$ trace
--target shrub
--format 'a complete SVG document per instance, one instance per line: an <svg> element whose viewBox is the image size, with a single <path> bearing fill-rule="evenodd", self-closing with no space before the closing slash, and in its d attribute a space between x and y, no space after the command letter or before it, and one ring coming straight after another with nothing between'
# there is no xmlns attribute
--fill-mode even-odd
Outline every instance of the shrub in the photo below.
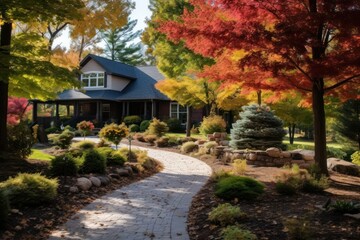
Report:
<svg viewBox="0 0 360 240"><path fill-rule="evenodd" d="M112 166L114 165L119 166L123 166L126 161L126 158L124 157L120 154L115 151L113 152L112 152L110 156L106 158L107 162L107 165Z"/></svg>
<svg viewBox="0 0 360 240"><path fill-rule="evenodd" d="M166 131L167 133L169 129L166 123L159 120L155 118L151 121L151 122L147 131L148 134L155 135L158 137L165 135Z"/></svg>
<svg viewBox="0 0 360 240"><path fill-rule="evenodd" d="M354 152L351 156L352 163L356 164L360 166L360 151L355 151L357 152Z"/></svg>
<svg viewBox="0 0 360 240"><path fill-rule="evenodd" d="M56 176L73 176L77 174L78 168L77 164L74 158L71 154L64 154L66 155L57 156L51 160L50 169L51 173Z"/></svg>
<svg viewBox="0 0 360 240"><path fill-rule="evenodd" d="M328 147L326 148L327 152L327 157L336 157L334 158L344 159L346 156L346 152L342 151L343 150L336 148Z"/></svg>
<svg viewBox="0 0 360 240"><path fill-rule="evenodd" d="M21 120L19 124L10 126L8 125L7 129L8 131L7 135L8 145L8 151L16 156L24 159L31 154L31 148L35 142L36 140L26 122L22 121Z"/></svg>
<svg viewBox="0 0 360 240"><path fill-rule="evenodd" d="M0 191L0 229L4 227L6 223L8 217L9 209L10 211L9 201L7 195L3 192L5 191Z"/></svg>
<svg viewBox="0 0 360 240"><path fill-rule="evenodd" d="M298 189L299 189L302 187L304 179L303 180L302 176L297 173L291 172L293 173L285 173L278 177L275 187L276 191L281 194L284 195L292 195L296 193Z"/></svg>
<svg viewBox="0 0 360 240"><path fill-rule="evenodd" d="M99 136L102 138L106 139L106 140L111 142L116 145L116 150L117 148L119 143L121 142L122 138L126 137L129 133L129 131L125 124L123 123L119 125L112 123L113 124L105 125L100 131Z"/></svg>
<svg viewBox="0 0 360 240"><path fill-rule="evenodd" d="M140 125L140 130L141 132L145 132L148 128L150 124L150 120L143 120Z"/></svg>
<svg viewBox="0 0 360 240"><path fill-rule="evenodd" d="M198 149L198 145L194 142L186 142L181 146L180 151L183 153L189 153L194 151Z"/></svg>
<svg viewBox="0 0 360 240"><path fill-rule="evenodd" d="M168 145L169 139L168 137L162 137L158 139L155 141L155 144L156 146L161 148L162 147L167 147L169 144Z"/></svg>
<svg viewBox="0 0 360 240"><path fill-rule="evenodd" d="M157 139L157 136L153 134L148 134L150 135L145 135L144 139L147 143L154 144L154 143Z"/></svg>
<svg viewBox="0 0 360 240"><path fill-rule="evenodd" d="M132 162L136 162L137 160L136 150L132 150L131 153L130 157L129 154L129 149L127 147L123 147L116 151L116 152L122 156L126 161Z"/></svg>
<svg viewBox="0 0 360 240"><path fill-rule="evenodd" d="M215 115L214 116L204 117L199 128L200 133L204 134L204 135L208 134L212 134L215 132L225 132L226 130L226 123L224 119L221 116Z"/></svg>
<svg viewBox="0 0 360 240"><path fill-rule="evenodd" d="M175 146L181 144L181 142L180 138L174 137L170 137L168 143L169 146Z"/></svg>
<svg viewBox="0 0 360 240"><path fill-rule="evenodd" d="M100 148L101 147L111 147L111 143L108 142L104 139L100 139L100 140L96 145L96 147Z"/></svg>
<svg viewBox="0 0 360 240"><path fill-rule="evenodd" d="M85 150L94 149L96 144L94 142L88 141L79 141L81 142L77 142L72 144L72 148L79 148L83 150Z"/></svg>
<svg viewBox="0 0 360 240"><path fill-rule="evenodd" d="M128 116L124 117L123 122L128 126L132 125L133 124L139 125L141 122L141 117L136 115L130 115L132 116Z"/></svg>
<svg viewBox="0 0 360 240"><path fill-rule="evenodd" d="M245 229L240 226L229 226L222 230L221 234L224 240L257 240L257 239L256 235L255 235L248 230Z"/></svg>
<svg viewBox="0 0 360 240"><path fill-rule="evenodd" d="M221 178L216 185L216 189L215 194L219 197L226 200L231 200L236 198L250 200L256 199L260 195L264 192L264 185L258 181L254 179L248 177L238 176L228 176L230 177Z"/></svg>
<svg viewBox="0 0 360 240"><path fill-rule="evenodd" d="M275 188L278 193L284 195L294 195L296 193L297 189L295 186L287 182L276 182Z"/></svg>
<svg viewBox="0 0 360 240"><path fill-rule="evenodd" d="M243 212L242 212L240 208L236 206L232 206L231 204L227 203L223 204L221 204L214 208L212 210L209 214L209 220L213 222L218 223L223 226L225 226L231 224L247 215Z"/></svg>
<svg viewBox="0 0 360 240"><path fill-rule="evenodd" d="M275 147L284 149L285 146L281 143L286 133L283 128L283 124L281 120L277 117L274 114L268 107L264 106L254 105L244 106L242 112L240 112L240 119L233 123L231 131L231 137L230 146L235 149L244 149L248 148L253 149L260 149L264 150L270 147Z"/></svg>
<svg viewBox="0 0 360 240"><path fill-rule="evenodd" d="M53 138L53 142L54 144L59 146L63 149L65 149L69 147L73 138L74 138L74 133L68 130L66 130L62 132L62 133L58 135Z"/></svg>
<svg viewBox="0 0 360 240"><path fill-rule="evenodd" d="M68 130L74 132L76 129L70 126L71 125L66 125L63 130Z"/></svg>
<svg viewBox="0 0 360 240"><path fill-rule="evenodd" d="M85 173L101 173L101 174L105 173L106 165L106 158L96 150L90 150L86 152L85 152L83 156L83 161L81 170Z"/></svg>
<svg viewBox="0 0 360 240"><path fill-rule="evenodd" d="M94 124L90 121L83 121L79 123L76 126L78 130L84 138L84 140L86 136L89 135L94 128Z"/></svg>
<svg viewBox="0 0 360 240"><path fill-rule="evenodd" d="M312 231L310 227L310 223L305 219L301 218L296 219L292 218L293 219L287 219L284 223L285 228L288 230L288 238L291 240L307 240L312 239Z"/></svg>
<svg viewBox="0 0 360 240"><path fill-rule="evenodd" d="M303 184L302 189L304 192L313 193L322 193L325 189L329 188L329 182L327 177L326 176L322 176L318 179L314 178L315 177L310 177L305 180Z"/></svg>
<svg viewBox="0 0 360 240"><path fill-rule="evenodd" d="M36 174L20 173L16 177L7 179L7 181L0 183L0 190L3 190L8 197L10 202L12 206L37 205L54 200L57 194L58 183L56 179L49 179L37 173Z"/></svg>
<svg viewBox="0 0 360 240"><path fill-rule="evenodd" d="M232 167L233 165L233 172L238 175L243 175L245 172L247 167L247 163L246 160L242 159L235 159L233 162Z"/></svg>
<svg viewBox="0 0 360 240"><path fill-rule="evenodd" d="M214 181L218 181L224 178L226 178L234 175L231 172L223 170L222 168L221 170L214 172L213 173L211 177Z"/></svg>
<svg viewBox="0 0 360 240"><path fill-rule="evenodd" d="M136 133L133 135L133 139L134 139L141 142L146 142L144 138L144 134L140 133Z"/></svg>
<svg viewBox="0 0 360 240"><path fill-rule="evenodd" d="M356 214L360 212L360 204L350 201L346 201L338 200L333 204L332 203L331 207L335 212L343 214L349 213L347 214Z"/></svg>
<svg viewBox="0 0 360 240"><path fill-rule="evenodd" d="M218 143L214 141L208 141L210 142L206 142L204 145L205 148L209 149L209 150L218 146Z"/></svg>
<svg viewBox="0 0 360 240"><path fill-rule="evenodd" d="M59 128L55 126L51 127L45 129L45 133L48 134L58 133L59 132Z"/></svg>
<svg viewBox="0 0 360 240"><path fill-rule="evenodd" d="M139 125L133 124L132 123L129 127L129 131L132 132L139 132L140 128L139 129Z"/></svg>
<svg viewBox="0 0 360 240"><path fill-rule="evenodd" d="M200 127L195 127L195 125L193 125L190 131L192 135L193 134L199 134L200 133L199 128Z"/></svg>
<svg viewBox="0 0 360 240"><path fill-rule="evenodd" d="M169 129L169 132L173 132L175 133L179 132L183 132L182 129L183 131L182 127L181 122L179 119L175 118L169 118L166 122L167 125Z"/></svg>

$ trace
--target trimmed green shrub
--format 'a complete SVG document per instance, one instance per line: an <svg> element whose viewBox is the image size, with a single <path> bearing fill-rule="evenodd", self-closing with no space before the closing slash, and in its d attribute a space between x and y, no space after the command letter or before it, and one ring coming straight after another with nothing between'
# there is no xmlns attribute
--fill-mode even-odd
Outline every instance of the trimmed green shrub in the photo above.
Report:
<svg viewBox="0 0 360 240"><path fill-rule="evenodd" d="M194 151L198 149L198 145L194 142L187 142L183 143L180 149L181 152L184 153L189 153Z"/></svg>
<svg viewBox="0 0 360 240"><path fill-rule="evenodd" d="M218 146L218 143L214 141L208 141L210 142L206 142L204 145L205 148L210 150L210 149L214 148Z"/></svg>
<svg viewBox="0 0 360 240"><path fill-rule="evenodd" d="M354 152L351 156L352 163L356 164L360 166L360 151L355 151L357 152Z"/></svg>
<svg viewBox="0 0 360 240"><path fill-rule="evenodd" d="M100 137L105 139L115 144L116 148L116 150L118 146L122 139L123 138L129 135L129 131L125 124L123 123L119 125L112 123L113 124L106 125L100 130L99 135Z"/></svg>
<svg viewBox="0 0 360 240"><path fill-rule="evenodd" d="M169 129L166 123L161 121L156 118L152 118L154 119L152 120L147 131L147 134L154 135L158 136L156 137L160 137L162 136L166 134L164 133L167 133Z"/></svg>
<svg viewBox="0 0 360 240"><path fill-rule="evenodd" d="M116 151L116 152L122 156L126 161L133 162L137 162L137 156L135 152L137 151L132 149L130 157L130 160L129 157L129 149L127 147L123 147Z"/></svg>
<svg viewBox="0 0 360 240"><path fill-rule="evenodd" d="M156 146L161 148L162 147L167 147L169 144L169 138L167 137L162 137L158 139L155 141L155 144Z"/></svg>
<svg viewBox="0 0 360 240"><path fill-rule="evenodd" d="M66 125L63 130L68 130L74 132L76 129L70 126L71 125Z"/></svg>
<svg viewBox="0 0 360 240"><path fill-rule="evenodd" d="M129 126L129 131L133 133L135 132L139 132L140 128L139 129L139 125L133 124Z"/></svg>
<svg viewBox="0 0 360 240"><path fill-rule="evenodd" d="M148 128L150 124L150 120L143 120L140 125L140 130L141 132L145 132Z"/></svg>
<svg viewBox="0 0 360 240"><path fill-rule="evenodd" d="M342 214L347 214L345 213L351 214L355 214L360 213L360 204L350 201L337 200L335 203L331 204L330 208L331 207L335 212Z"/></svg>
<svg viewBox="0 0 360 240"><path fill-rule="evenodd" d="M223 238L223 240L256 240L258 239L255 234L254 234L248 230L245 229L240 226L236 226L229 226L222 230L221 234Z"/></svg>
<svg viewBox="0 0 360 240"><path fill-rule="evenodd" d="M83 173L101 173L101 174L105 173L106 165L106 160L105 156L104 156L97 151L95 150L89 150L83 154L83 161L81 169Z"/></svg>
<svg viewBox="0 0 360 240"><path fill-rule="evenodd" d="M214 208L212 210L209 214L209 220L213 222L218 223L223 226L226 226L233 223L238 220L245 217L247 215L242 211L241 211L240 207L236 206L232 206L231 204L227 203L223 204L221 204Z"/></svg>
<svg viewBox="0 0 360 240"><path fill-rule="evenodd" d="M4 227L8 218L8 214L10 210L9 201L7 195L3 192L5 191L0 191L0 229Z"/></svg>
<svg viewBox="0 0 360 240"><path fill-rule="evenodd" d="M246 148L254 149L265 150L270 147L275 147L284 149L285 147L282 142L283 138L286 133L283 128L283 124L281 120L273 114L269 107L256 105L251 105L242 107L243 111L239 114L241 118L232 125L230 146L235 149L248 149Z"/></svg>
<svg viewBox="0 0 360 240"><path fill-rule="evenodd" d="M24 159L31 154L31 149L36 140L26 122L22 121L19 124L11 126L8 125L7 129L8 151L17 157Z"/></svg>
<svg viewBox="0 0 360 240"><path fill-rule="evenodd" d="M82 150L87 150L94 149L96 145L95 143L91 141L88 141L84 140L86 141L82 141L74 143L70 146L73 148L80 148Z"/></svg>
<svg viewBox="0 0 360 240"><path fill-rule="evenodd" d="M139 125L141 122L141 117L136 115L130 115L132 116L128 116L124 117L123 122L128 126L132 125L133 124Z"/></svg>
<svg viewBox="0 0 360 240"><path fill-rule="evenodd" d="M65 149L69 147L73 138L74 138L74 133L68 130L64 130L61 134L58 135L53 138L53 143L58 146L59 146L63 149Z"/></svg>
<svg viewBox="0 0 360 240"><path fill-rule="evenodd" d="M179 119L175 118L169 118L170 119L166 120L166 123L169 129L169 132L175 132L173 133L183 132L183 127L182 129L181 121Z"/></svg>
<svg viewBox="0 0 360 240"><path fill-rule="evenodd" d="M228 176L230 177L221 178L216 185L216 189L215 194L219 197L226 200L232 200L236 198L248 200L252 200L257 198L259 196L264 192L264 184L263 184L256 180L248 177L240 176Z"/></svg>
<svg viewBox="0 0 360 240"><path fill-rule="evenodd" d="M225 132L226 130L226 123L224 119L221 116L215 115L214 116L204 117L199 128L200 133L204 134L204 135L208 134L212 134L215 132Z"/></svg>
<svg viewBox="0 0 360 240"><path fill-rule="evenodd" d="M329 182L327 177L326 176L322 176L318 179L314 178L315 177L310 177L305 180L303 184L302 189L304 192L313 193L320 193L324 192L325 189L329 188Z"/></svg>
<svg viewBox="0 0 360 240"><path fill-rule="evenodd" d="M107 162L107 165L111 166L115 165L116 166L123 166L126 161L126 158L124 157L120 154L115 151L113 152L112 152L110 156L106 158Z"/></svg>
<svg viewBox="0 0 360 240"><path fill-rule="evenodd" d="M36 174L20 173L16 177L7 179L7 181L0 183L0 191L3 190L8 197L11 204L13 206L37 205L54 200L57 195L58 182L57 179L49 179L37 173Z"/></svg>
<svg viewBox="0 0 360 240"><path fill-rule="evenodd" d="M76 175L78 171L78 167L76 162L74 158L71 154L64 154L66 155L57 156L51 160L50 169L51 173L56 176L72 176Z"/></svg>

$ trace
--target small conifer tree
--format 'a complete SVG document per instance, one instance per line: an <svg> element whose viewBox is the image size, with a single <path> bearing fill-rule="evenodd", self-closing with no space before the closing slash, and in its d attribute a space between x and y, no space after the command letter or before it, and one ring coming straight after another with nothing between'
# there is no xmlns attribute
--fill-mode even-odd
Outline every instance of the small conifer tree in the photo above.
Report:
<svg viewBox="0 0 360 240"><path fill-rule="evenodd" d="M235 149L244 149L248 148L253 149L260 149L264 150L270 147L284 148L285 147L282 143L283 138L286 133L283 128L283 124L281 120L273 114L269 107L266 106L252 105L249 106L244 106L243 111L239 114L241 118L232 125L230 146Z"/></svg>

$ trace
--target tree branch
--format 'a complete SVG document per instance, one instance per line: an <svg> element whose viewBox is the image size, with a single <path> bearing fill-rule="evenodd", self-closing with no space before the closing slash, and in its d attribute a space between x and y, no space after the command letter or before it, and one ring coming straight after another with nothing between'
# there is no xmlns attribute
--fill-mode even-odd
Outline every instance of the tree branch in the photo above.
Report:
<svg viewBox="0 0 360 240"><path fill-rule="evenodd" d="M360 74L356 74L358 75L355 75L351 77L345 79L331 86L324 89L324 92L327 92L332 90L352 80L352 79L360 77Z"/></svg>
<svg viewBox="0 0 360 240"><path fill-rule="evenodd" d="M291 62L295 67L296 68L302 73L311 81L313 81L313 80L308 73L297 64L293 59L286 55L282 55Z"/></svg>

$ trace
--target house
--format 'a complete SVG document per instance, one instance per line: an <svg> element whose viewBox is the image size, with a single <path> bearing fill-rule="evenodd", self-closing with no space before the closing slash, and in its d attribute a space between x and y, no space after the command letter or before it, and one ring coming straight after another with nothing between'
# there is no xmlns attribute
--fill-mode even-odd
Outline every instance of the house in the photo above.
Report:
<svg viewBox="0 0 360 240"><path fill-rule="evenodd" d="M33 121L44 125L45 128L50 126L51 121L61 124L68 125L66 124L74 125L78 122L84 120L90 120L96 122L100 127L107 122L121 122L125 116L134 115L138 115L144 120L154 117L164 120L171 118L177 118L185 125L187 113L186 107L180 105L176 102L172 101L156 89L154 85L158 81L165 78L154 66L135 67L98 56L89 54L80 62L80 69L82 73L79 80L81 81L82 89L70 89L65 91L58 95L56 99L43 102L36 100L32 100L33 104ZM203 115L203 109L195 110L192 110L192 122L201 122ZM41 105L49 105L50 103L54 106L53 111L45 115L40 114Z"/></svg>

